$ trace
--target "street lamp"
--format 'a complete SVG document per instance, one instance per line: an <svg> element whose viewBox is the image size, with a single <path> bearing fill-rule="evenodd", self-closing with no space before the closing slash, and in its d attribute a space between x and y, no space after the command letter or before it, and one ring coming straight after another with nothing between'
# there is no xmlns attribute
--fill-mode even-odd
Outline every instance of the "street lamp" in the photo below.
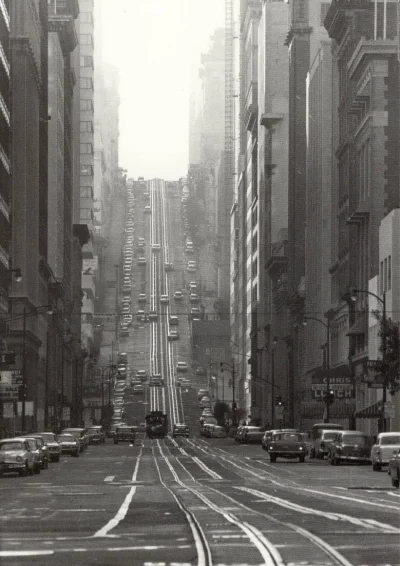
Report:
<svg viewBox="0 0 400 566"><path fill-rule="evenodd" d="M7 270L8 272L16 274L14 276L14 278L17 283L21 282L23 278L21 269L19 268L14 268L16 269L11 269Z"/></svg>
<svg viewBox="0 0 400 566"><path fill-rule="evenodd" d="M21 428L23 433L25 431L26 423L26 391L27 387L26 380L26 321L27 317L39 314L42 314L37 311L42 309L46 309L47 314L52 315L53 311L51 305L42 305L35 308L31 311L27 312L26 306L24 306L22 315L23 319L23 326L22 349L22 395ZM14 318L19 318L18 316Z"/></svg>
<svg viewBox="0 0 400 566"><path fill-rule="evenodd" d="M386 300L386 291L383 290L382 297L368 290L357 289L353 288L350 294L350 299L352 302L356 302L358 293L370 295L377 299L382 306L382 325L381 340L382 356L383 378L382 405L383 406L382 413L380 417L380 425L379 429L383 432L386 432L387 425L384 411L387 400L388 377L386 365L387 351L387 346L386 329L387 323Z"/></svg>
<svg viewBox="0 0 400 566"><path fill-rule="evenodd" d="M230 371L232 375L232 426L236 425L236 411L235 388L235 368L234 361L232 361L232 365L226 362L220 362L220 368L222 373L226 368L223 367L227 365L228 371Z"/></svg>
<svg viewBox="0 0 400 566"><path fill-rule="evenodd" d="M327 376L325 396L326 412L324 420L325 424L330 422L330 405L334 399L334 393L330 387L330 325L330 321L328 317L327 323L320 319L315 317L309 316L305 316L302 322L302 326L307 326L308 320L313 320L323 325L326 329L326 347L325 364L325 368L327 371Z"/></svg>

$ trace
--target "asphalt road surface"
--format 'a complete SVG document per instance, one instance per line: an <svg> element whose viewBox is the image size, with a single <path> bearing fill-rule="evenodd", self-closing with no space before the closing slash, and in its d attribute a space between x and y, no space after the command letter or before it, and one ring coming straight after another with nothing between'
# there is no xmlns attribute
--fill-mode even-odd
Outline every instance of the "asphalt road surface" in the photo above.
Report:
<svg viewBox="0 0 400 566"><path fill-rule="evenodd" d="M155 566L168 565L309 565L317 566L342 565L400 565L400 492L390 487L390 479L385 472L373 473L370 466L357 465L332 467L325 461L307 460L304 464L282 460L272 464L259 445L238 445L231 439L203 439L195 435L189 438L150 440L138 435L134 445L108 443L98 446L91 446L78 458L63 457L38 476L24 478L8 475L1 477L0 522L1 542L0 563L10 565L43 564L72 565L110 564Z"/></svg>

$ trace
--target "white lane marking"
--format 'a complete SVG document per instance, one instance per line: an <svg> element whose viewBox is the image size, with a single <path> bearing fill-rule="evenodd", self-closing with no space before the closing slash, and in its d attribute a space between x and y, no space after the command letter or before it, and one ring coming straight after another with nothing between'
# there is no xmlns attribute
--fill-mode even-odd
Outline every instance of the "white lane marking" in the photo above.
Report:
<svg viewBox="0 0 400 566"><path fill-rule="evenodd" d="M208 474L214 479L221 479L222 481L222 477L218 474L212 470L207 466L200 460L196 457L192 457L193 461L204 471Z"/></svg>
<svg viewBox="0 0 400 566"><path fill-rule="evenodd" d="M93 538L104 537L122 521L125 517L137 488L137 486L132 486L120 508L114 518L109 521L106 525L96 532L93 536ZM136 481L139 465L143 449L143 446L142 446L136 461L136 463L132 478L132 482Z"/></svg>
<svg viewBox="0 0 400 566"><path fill-rule="evenodd" d="M263 533L253 526L239 520L236 516L226 512L212 502L200 492L184 484L178 477L168 458L164 456L165 461L169 468L177 483L194 494L208 506L208 507L224 517L228 522L235 525L243 531L251 542L258 550L264 561L265 566L284 566L284 563L277 549L264 537Z"/></svg>
<svg viewBox="0 0 400 566"><path fill-rule="evenodd" d="M358 499L358 498L339 495L312 489L306 488L297 488L303 491L335 498L344 499L344 500L356 502L361 504L379 507L386 509L392 509L398 511L399 507L381 503L373 502L369 500Z"/></svg>
<svg viewBox="0 0 400 566"><path fill-rule="evenodd" d="M299 533L306 538L310 540L317 546L323 550L326 553L334 560L338 561L342 566L353 566L351 562L350 562L333 547L323 540L317 536L310 532L296 525L288 523L288 525Z"/></svg>
<svg viewBox="0 0 400 566"><path fill-rule="evenodd" d="M210 549L207 540L203 534L203 541L200 535L203 532L195 516L188 513L188 512L173 491L163 482L160 470L156 458L154 458L161 484L168 490L175 500L178 506L185 515L190 527L195 543L198 560L198 566L204 566L207 564L212 564L211 550ZM178 483L183 486L174 470L170 464L169 460L163 453L159 442L157 441L160 452L164 458L174 477L177 482Z"/></svg>
<svg viewBox="0 0 400 566"><path fill-rule="evenodd" d="M104 482L110 482L114 480L115 476L107 476L104 480Z"/></svg>
<svg viewBox="0 0 400 566"><path fill-rule="evenodd" d="M55 512L61 513L66 512L106 512L106 509L83 509L79 508L77 509L60 509Z"/></svg>
<svg viewBox="0 0 400 566"><path fill-rule="evenodd" d="M7 558L11 558L15 556L43 556L47 555L54 554L54 550L1 550L0 553L0 557Z"/></svg>
<svg viewBox="0 0 400 566"><path fill-rule="evenodd" d="M264 500L285 508L305 514L320 516L335 521L344 521L369 529L379 528L385 532L400 533L400 529L389 525L378 522L372 519L359 519L348 515L318 510L310 507L305 507L288 500L282 499L254 489L243 487L235 487L235 489L257 496Z"/></svg>

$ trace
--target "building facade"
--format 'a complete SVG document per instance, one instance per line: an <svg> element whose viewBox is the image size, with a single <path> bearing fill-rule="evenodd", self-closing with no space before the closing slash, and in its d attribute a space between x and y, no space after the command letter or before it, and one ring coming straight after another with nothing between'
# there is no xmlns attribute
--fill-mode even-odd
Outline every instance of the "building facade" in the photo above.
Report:
<svg viewBox="0 0 400 566"><path fill-rule="evenodd" d="M325 19L325 26L333 42L332 46L335 63L334 74L333 107L340 109L334 117L334 175L332 218L334 223L335 243L330 271L332 275L331 363L348 363L354 380L356 400L358 408L363 395L365 378L368 374L368 323L372 297L369 287L371 280L380 275L379 225L392 210L399 207L399 140L398 131L399 109L399 81L397 3L384 1L368 2L347 2L336 0L331 5ZM372 419L377 433L382 421L375 415ZM381 304L384 289L378 283L377 292ZM393 317L389 311L386 316Z"/></svg>

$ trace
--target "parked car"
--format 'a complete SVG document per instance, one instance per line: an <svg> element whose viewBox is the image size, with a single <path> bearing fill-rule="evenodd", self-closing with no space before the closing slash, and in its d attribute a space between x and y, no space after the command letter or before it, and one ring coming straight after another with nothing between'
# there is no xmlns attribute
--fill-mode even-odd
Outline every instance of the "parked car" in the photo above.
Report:
<svg viewBox="0 0 400 566"><path fill-rule="evenodd" d="M119 426L116 428L115 433L113 439L114 444L118 444L121 442L129 442L134 445L135 439L135 431L133 427L125 425L126 426Z"/></svg>
<svg viewBox="0 0 400 566"><path fill-rule="evenodd" d="M344 431L338 431L330 446L329 458L331 465L338 465L345 462L351 462L368 463L370 462L371 444L372 444L370 436L362 432L348 430Z"/></svg>
<svg viewBox="0 0 400 566"><path fill-rule="evenodd" d="M58 442L55 434L51 432L43 432L39 433L35 433L34 437L40 436L43 440L48 450L50 461L58 462L60 458L61 452L61 448Z"/></svg>
<svg viewBox="0 0 400 566"><path fill-rule="evenodd" d="M212 439L213 438L225 438L227 435L225 427L214 424L213 425L210 431Z"/></svg>
<svg viewBox="0 0 400 566"><path fill-rule="evenodd" d="M62 433L57 436L57 441L60 445L62 454L66 453L72 456L78 457L81 450L80 445L79 439L75 436L69 433Z"/></svg>
<svg viewBox="0 0 400 566"><path fill-rule="evenodd" d="M187 372L188 370L188 366L187 362L183 362L181 361L177 363L177 367L176 368L178 372Z"/></svg>
<svg viewBox="0 0 400 566"><path fill-rule="evenodd" d="M244 429L243 434L241 439L243 443L256 443L261 444L264 432L264 430L262 427L254 426L245 426Z"/></svg>
<svg viewBox="0 0 400 566"><path fill-rule="evenodd" d="M136 395L140 395L144 394L144 388L142 384L138 384L133 386L133 394Z"/></svg>
<svg viewBox="0 0 400 566"><path fill-rule="evenodd" d="M200 388L198 391L198 399L199 401L202 397L207 396L209 397L209 390L204 388Z"/></svg>
<svg viewBox="0 0 400 566"><path fill-rule="evenodd" d="M173 426L173 429L172 434L173 438L180 436L189 437L190 435L190 430L188 426L184 424L180 424L178 423Z"/></svg>
<svg viewBox="0 0 400 566"><path fill-rule="evenodd" d="M34 458L34 464L33 471L35 474L39 474L43 468L43 460L44 456L43 452L39 443L36 439L29 436L22 437L17 437L23 439L27 441Z"/></svg>
<svg viewBox="0 0 400 566"><path fill-rule="evenodd" d="M373 469L375 471L380 471L383 466L389 465L389 460L392 458L394 451L400 451L400 432L384 432L378 434L376 442L372 447L370 455Z"/></svg>
<svg viewBox="0 0 400 566"><path fill-rule="evenodd" d="M267 450L268 444L274 434L280 432L301 432L297 429L286 428L284 429L273 429L265 431L262 440L262 448L266 450Z"/></svg>
<svg viewBox="0 0 400 566"><path fill-rule="evenodd" d="M77 428L66 428L61 431L61 434L66 433L72 434L79 442L80 447L80 451L82 451L86 449L88 445L88 441L87 430L84 428L75 427Z"/></svg>
<svg viewBox="0 0 400 566"><path fill-rule="evenodd" d="M140 379L142 382L146 380L148 376L147 371L143 369L136 371L136 377Z"/></svg>
<svg viewBox="0 0 400 566"><path fill-rule="evenodd" d="M313 449L315 458L320 459L324 459L324 457L329 455L330 447L331 444L336 437L337 431L333 430L322 430L319 435L316 439L313 444Z"/></svg>
<svg viewBox="0 0 400 566"><path fill-rule="evenodd" d="M183 295L181 291L175 291L174 296L174 300L175 300L179 301L183 299Z"/></svg>
<svg viewBox="0 0 400 566"><path fill-rule="evenodd" d="M171 315L169 318L169 324L170 326L179 325L179 320L178 316L174 315Z"/></svg>
<svg viewBox="0 0 400 566"><path fill-rule="evenodd" d="M39 459L41 463L41 469L47 469L49 464L50 457L48 448L43 439L41 436L35 434L31 434L30 437L34 439L36 443L39 454Z"/></svg>
<svg viewBox="0 0 400 566"><path fill-rule="evenodd" d="M105 443L105 434L102 426L98 425L94 426L92 426L88 427L87 431L89 444L96 444Z"/></svg>
<svg viewBox="0 0 400 566"><path fill-rule="evenodd" d="M202 366L198 367L197 367L195 371L196 375L205 376L207 372L205 367L200 367Z"/></svg>
<svg viewBox="0 0 400 566"><path fill-rule="evenodd" d="M392 487L399 488L400 484L400 449L394 450L392 456L389 460L389 474L391 478Z"/></svg>
<svg viewBox="0 0 400 566"><path fill-rule="evenodd" d="M174 341L179 339L179 332L174 330L170 330L168 334L168 340L170 341Z"/></svg>
<svg viewBox="0 0 400 566"><path fill-rule="evenodd" d="M169 298L167 294L162 294L160 297L160 303L164 304L168 304L169 302Z"/></svg>
<svg viewBox="0 0 400 566"><path fill-rule="evenodd" d="M0 440L0 474L11 472L15 472L22 476L34 473L35 461L34 455L27 440L23 438L9 438L7 439Z"/></svg>
<svg viewBox="0 0 400 566"><path fill-rule="evenodd" d="M278 432L273 434L268 443L267 449L272 463L276 461L277 457L290 459L299 458L300 463L305 461L307 447L300 433L298 432Z"/></svg>

